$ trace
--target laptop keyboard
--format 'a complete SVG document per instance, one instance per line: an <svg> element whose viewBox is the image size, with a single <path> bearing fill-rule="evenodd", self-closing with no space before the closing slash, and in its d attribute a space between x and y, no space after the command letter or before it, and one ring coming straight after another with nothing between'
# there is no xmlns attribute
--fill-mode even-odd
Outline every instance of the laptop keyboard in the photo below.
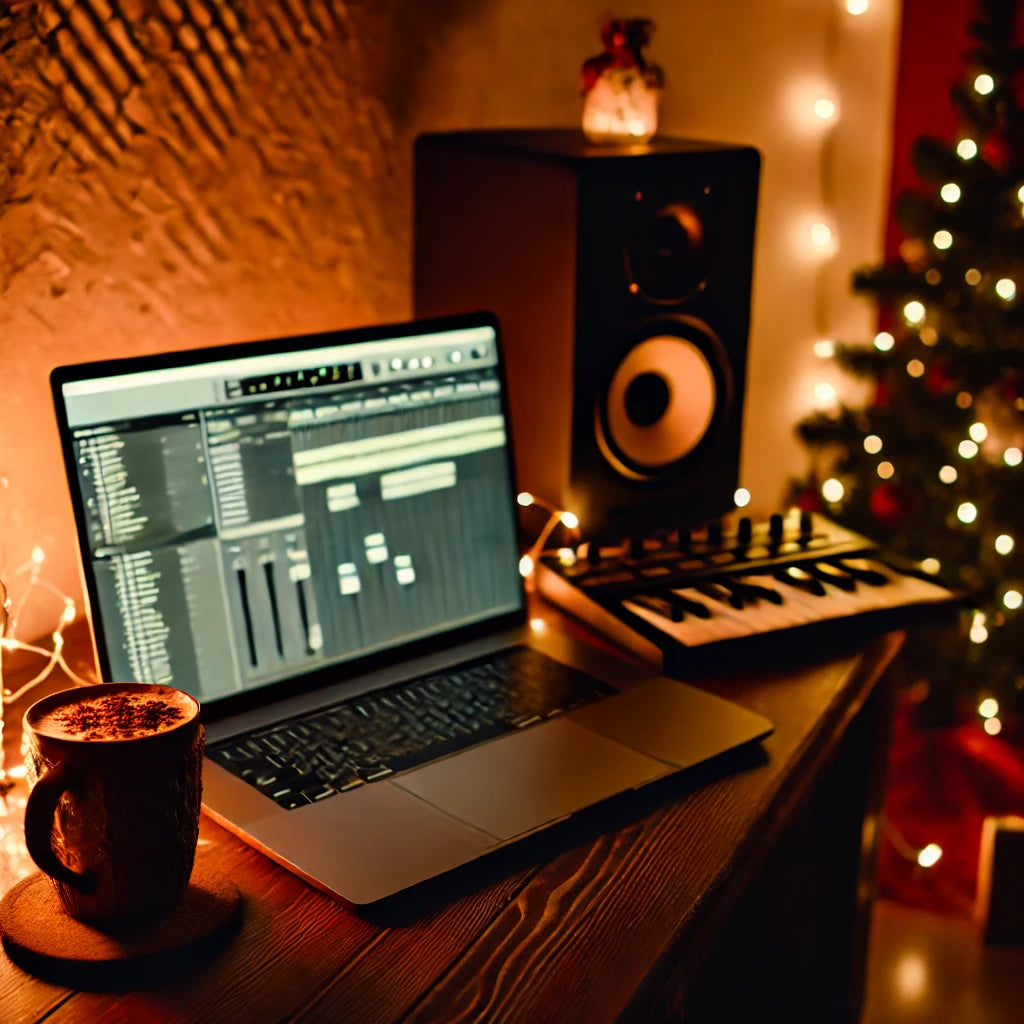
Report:
<svg viewBox="0 0 1024 1024"><path fill-rule="evenodd" d="M516 646L429 676L407 681L208 746L207 756L288 810L318 801L436 759L495 736L526 727L616 691L603 682L525 646Z"/></svg>

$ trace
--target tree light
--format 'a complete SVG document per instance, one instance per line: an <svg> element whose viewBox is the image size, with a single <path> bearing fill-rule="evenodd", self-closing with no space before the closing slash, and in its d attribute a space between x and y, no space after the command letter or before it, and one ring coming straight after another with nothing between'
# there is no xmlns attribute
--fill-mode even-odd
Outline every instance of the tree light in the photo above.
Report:
<svg viewBox="0 0 1024 1024"><path fill-rule="evenodd" d="M1016 285L1011 279L1003 278L996 282L995 289L998 296L1006 301L1012 300L1016 294Z"/></svg>
<svg viewBox="0 0 1024 1024"><path fill-rule="evenodd" d="M924 868L929 868L935 865L939 860L943 853L942 849L937 843L929 843L917 854L917 863Z"/></svg>
<svg viewBox="0 0 1024 1024"><path fill-rule="evenodd" d="M978 453L979 449L977 444L973 440L965 439L958 446L958 452L961 457L965 459L969 459L975 457Z"/></svg>
<svg viewBox="0 0 1024 1024"><path fill-rule="evenodd" d="M981 644L986 642L988 638L988 631L985 622L985 617L983 613L977 612L974 616L970 630L969 635L970 640L976 644Z"/></svg>
<svg viewBox="0 0 1024 1024"><path fill-rule="evenodd" d="M968 434L972 439L980 444L986 440L988 436L988 430L985 424L981 422L975 422L969 427Z"/></svg>
<svg viewBox="0 0 1024 1024"><path fill-rule="evenodd" d="M933 243L937 249L946 250L952 246L953 242L953 236L947 229L941 229L933 234Z"/></svg>
<svg viewBox="0 0 1024 1024"><path fill-rule="evenodd" d="M519 565L519 570L520 574L523 578L527 578L532 574L534 567L534 562L530 555L524 555L520 558Z"/></svg>
<svg viewBox="0 0 1024 1024"><path fill-rule="evenodd" d="M570 530L578 529L579 523L578 517L570 511L563 511L560 516L561 523Z"/></svg>
<svg viewBox="0 0 1024 1024"><path fill-rule="evenodd" d="M956 403L959 409L968 409L973 403L973 397L968 391L960 391L956 397Z"/></svg>
<svg viewBox="0 0 1024 1024"><path fill-rule="evenodd" d="M946 202L952 204L957 202L961 197L961 190L958 184L951 182L943 185L940 190L940 196Z"/></svg>
<svg viewBox="0 0 1024 1024"><path fill-rule="evenodd" d="M997 536L994 542L994 547L997 553L1001 555L1008 555L1013 551L1015 544L1013 537L1008 534L1002 534Z"/></svg>
<svg viewBox="0 0 1024 1024"><path fill-rule="evenodd" d="M970 524L976 521L978 514L977 506L970 502L964 502L957 508L957 517L959 521L965 524Z"/></svg>
<svg viewBox="0 0 1024 1024"><path fill-rule="evenodd" d="M958 474L955 468L950 465L945 465L940 468L938 474L940 481L946 484L952 484L957 480Z"/></svg>
<svg viewBox="0 0 1024 1024"><path fill-rule="evenodd" d="M822 495L826 501L832 503L840 501L844 495L845 491L843 484L837 478L829 478L822 484L821 491Z"/></svg>
<svg viewBox="0 0 1024 1024"><path fill-rule="evenodd" d="M745 507L750 503L751 497L750 491L745 488L741 487L734 492L734 502L737 508L741 508Z"/></svg>
<svg viewBox="0 0 1024 1024"><path fill-rule="evenodd" d="M872 455L877 454L882 450L883 444L882 439L877 435L872 434L865 437L863 442L863 446L866 452Z"/></svg>
<svg viewBox="0 0 1024 1024"><path fill-rule="evenodd" d="M923 362L918 359L913 359L908 362L906 368L908 375L914 378L919 378L923 376L925 372L925 367Z"/></svg>
<svg viewBox="0 0 1024 1024"><path fill-rule="evenodd" d="M978 711L979 715L985 718L991 718L996 716L999 711L998 701L990 697L982 700L978 707Z"/></svg>
<svg viewBox="0 0 1024 1024"><path fill-rule="evenodd" d="M846 0L846 9L848 13L854 16L859 16L863 14L868 10L869 6L868 0Z"/></svg>
<svg viewBox="0 0 1024 1024"><path fill-rule="evenodd" d="M877 474L881 479L886 480L891 479L895 472L895 469L892 463L888 461L882 461L877 468Z"/></svg>
<svg viewBox="0 0 1024 1024"><path fill-rule="evenodd" d="M1018 610L1024 602L1024 597L1018 590L1012 589L1008 589L1003 596L1003 606L1009 610Z"/></svg>
<svg viewBox="0 0 1024 1024"><path fill-rule="evenodd" d="M1024 184L1018 190L1017 195L1018 201L1024 203Z"/></svg>
<svg viewBox="0 0 1024 1024"><path fill-rule="evenodd" d="M876 349L884 352L889 351L895 346L895 338L888 332L880 332L875 337L873 343Z"/></svg>
<svg viewBox="0 0 1024 1024"><path fill-rule="evenodd" d="M941 569L941 563L937 558L931 557L923 559L920 563L921 570L930 575L937 576Z"/></svg>
<svg viewBox="0 0 1024 1024"><path fill-rule="evenodd" d="M920 301L912 300L905 305L903 310L904 316L909 323L919 323L924 320L925 312L925 307Z"/></svg>
<svg viewBox="0 0 1024 1024"><path fill-rule="evenodd" d="M1020 465L1024 456L1020 448L1011 446L1006 449L1003 454L1003 459L1005 464L1012 467Z"/></svg>
<svg viewBox="0 0 1024 1024"><path fill-rule="evenodd" d="M982 278L980 271L975 268L969 268L965 274L965 279L966 283L972 286L979 284Z"/></svg>
<svg viewBox="0 0 1024 1024"><path fill-rule="evenodd" d="M956 150L961 159L968 160L972 159L977 155L978 149L977 144L971 139L962 139L958 144Z"/></svg>
<svg viewBox="0 0 1024 1024"><path fill-rule="evenodd" d="M825 359L832 358L835 354L836 349L834 340L830 339L822 339L814 343L813 352L818 358Z"/></svg>
<svg viewBox="0 0 1024 1024"><path fill-rule="evenodd" d="M976 92L980 95L988 95L993 92L995 86L995 82L992 76L986 73L981 73L975 79L973 85Z"/></svg>
<svg viewBox="0 0 1024 1024"><path fill-rule="evenodd" d="M983 727L986 733L991 736L996 736L1002 731L1002 724L1000 719L993 717L984 722Z"/></svg>

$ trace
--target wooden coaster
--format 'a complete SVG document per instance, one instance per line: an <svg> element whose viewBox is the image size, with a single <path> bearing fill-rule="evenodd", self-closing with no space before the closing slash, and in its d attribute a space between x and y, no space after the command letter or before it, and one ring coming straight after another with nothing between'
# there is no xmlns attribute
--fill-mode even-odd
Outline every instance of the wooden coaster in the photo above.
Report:
<svg viewBox="0 0 1024 1024"><path fill-rule="evenodd" d="M78 988L142 987L201 947L206 949L237 920L243 900L235 884L220 872L196 866L182 901L167 916L148 926L128 932L103 931L67 916L48 877L39 871L18 883L0 901L0 937L10 959L28 972Z"/></svg>

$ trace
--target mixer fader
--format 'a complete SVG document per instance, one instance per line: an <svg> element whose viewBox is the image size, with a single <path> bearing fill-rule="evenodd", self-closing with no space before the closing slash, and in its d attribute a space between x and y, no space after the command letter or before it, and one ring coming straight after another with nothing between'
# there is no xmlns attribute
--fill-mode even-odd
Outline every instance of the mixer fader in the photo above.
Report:
<svg viewBox="0 0 1024 1024"><path fill-rule="evenodd" d="M959 603L958 596L935 577L884 554L875 543L820 516L794 510L757 523L744 516L729 525L717 520L698 530L682 528L613 545L583 544L573 550L546 551L537 565L537 584L542 594L640 658L673 675L728 671L789 650L823 646L853 635L943 621Z"/></svg>

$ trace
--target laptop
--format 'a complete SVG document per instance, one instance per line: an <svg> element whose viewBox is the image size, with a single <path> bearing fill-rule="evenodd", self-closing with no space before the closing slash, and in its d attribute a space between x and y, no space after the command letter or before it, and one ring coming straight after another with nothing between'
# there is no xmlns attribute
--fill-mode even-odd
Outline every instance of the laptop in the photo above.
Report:
<svg viewBox="0 0 1024 1024"><path fill-rule="evenodd" d="M207 733L203 804L213 818L303 878L352 907L369 905L458 867L603 801L767 736L768 720L723 699L598 651L574 637L531 621L519 560L521 547L499 326L493 315L477 313L58 367L51 377L101 678L165 683L199 698Z"/></svg>

